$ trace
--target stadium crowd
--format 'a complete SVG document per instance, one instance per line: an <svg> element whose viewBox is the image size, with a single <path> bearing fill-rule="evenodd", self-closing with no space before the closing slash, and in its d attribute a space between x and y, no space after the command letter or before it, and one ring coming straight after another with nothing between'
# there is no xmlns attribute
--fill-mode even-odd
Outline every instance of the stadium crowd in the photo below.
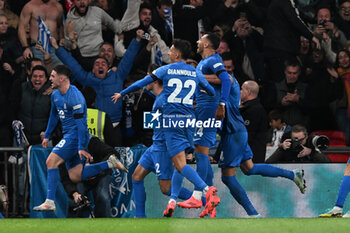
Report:
<svg viewBox="0 0 350 233"><path fill-rule="evenodd" d="M103 132L100 136L111 147L143 144L148 147L152 145L152 130L143 128L143 112L152 110L154 96L146 89L124 95L121 102L113 103L111 97L149 74L152 66L162 66L171 63L169 51L175 38L189 41L192 46L192 53L186 63L196 66L202 58L197 52L198 42L203 35L213 32L220 38L220 44L216 52L221 55L227 73L234 76L241 87L241 100L240 109L248 134L248 142L254 154L253 163L300 162L330 162L326 156L316 151L312 144L305 141L308 133L323 130L343 131L347 145L350 145L350 0L320 0L311 2L303 0L99 0L0 0L0 104L1 108L0 135L0 147L22 146L14 140L16 127L21 126L30 146L42 143L50 114L52 88L49 76L54 67L61 64L67 65L72 72L72 83L82 91L90 110L88 125L89 131ZM292 135L299 132L303 133L300 139L307 149L292 156L288 152ZM40 31L41 20L45 22L56 44L43 40ZM51 136L52 145L56 145L62 135L58 127ZM133 40L142 29L142 38L140 42ZM20 190L18 200L24 199ZM267 148L272 152L265 156ZM103 122L99 126L95 122Z"/></svg>

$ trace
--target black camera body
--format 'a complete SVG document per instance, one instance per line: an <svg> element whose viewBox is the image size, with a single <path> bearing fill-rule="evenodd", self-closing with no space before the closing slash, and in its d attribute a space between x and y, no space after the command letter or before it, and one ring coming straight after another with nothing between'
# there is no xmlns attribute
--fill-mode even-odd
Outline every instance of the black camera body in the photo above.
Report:
<svg viewBox="0 0 350 233"><path fill-rule="evenodd" d="M300 151L303 149L301 145L302 141L302 140L297 139L299 138L292 138L291 140L291 144L290 148L291 150Z"/></svg>
<svg viewBox="0 0 350 233"><path fill-rule="evenodd" d="M325 23L328 21L323 19L321 21L320 19L319 25L325 26Z"/></svg>

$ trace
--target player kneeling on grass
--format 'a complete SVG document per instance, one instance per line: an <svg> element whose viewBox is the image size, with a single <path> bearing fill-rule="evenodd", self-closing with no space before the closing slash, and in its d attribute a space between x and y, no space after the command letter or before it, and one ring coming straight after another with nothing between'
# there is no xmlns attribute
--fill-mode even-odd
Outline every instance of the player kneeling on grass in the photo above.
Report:
<svg viewBox="0 0 350 233"><path fill-rule="evenodd" d="M50 135L60 119L62 126L63 134L63 138L53 149L46 162L48 170L47 183L47 197L44 203L32 209L36 211L55 211L56 208L54 203L56 190L59 179L59 171L58 167L61 163L66 162L66 166L69 174L70 179L74 182L78 182L96 175L101 171L111 168L117 168L124 171L127 171L123 164L113 155L109 157L107 161L98 163L84 167L85 160L91 161L93 158L85 149L87 146L90 138L87 126L87 109L85 100L81 92L75 86L70 84L71 72L69 68L63 65L59 65L54 68L51 74L50 79L53 89L57 89L52 93L51 100L51 110L48 124L42 144L43 148L47 148Z"/></svg>

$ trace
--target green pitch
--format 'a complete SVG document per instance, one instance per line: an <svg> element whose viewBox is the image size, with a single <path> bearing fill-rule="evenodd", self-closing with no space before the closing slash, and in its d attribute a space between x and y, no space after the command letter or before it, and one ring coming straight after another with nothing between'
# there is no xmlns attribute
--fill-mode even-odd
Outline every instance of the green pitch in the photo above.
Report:
<svg viewBox="0 0 350 233"><path fill-rule="evenodd" d="M0 220L0 233L49 233L53 232L66 233L75 233L79 232L90 233L109 233L116 232L120 233L129 232L142 233L146 232L153 233L170 233L174 232L187 233L193 232L206 233L212 232L239 233L280 233L293 232L302 233L306 232L315 233L327 232L346 233L350 232L350 219L324 219L312 218L308 219L286 218L246 219L179 219L175 218L165 219L127 219L122 219L4 219Z"/></svg>

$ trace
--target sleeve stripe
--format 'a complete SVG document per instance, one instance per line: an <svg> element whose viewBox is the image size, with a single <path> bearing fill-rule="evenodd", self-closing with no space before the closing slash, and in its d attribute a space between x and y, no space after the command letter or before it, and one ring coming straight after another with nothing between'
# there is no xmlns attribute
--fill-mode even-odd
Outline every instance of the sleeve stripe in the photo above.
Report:
<svg viewBox="0 0 350 233"><path fill-rule="evenodd" d="M83 118L84 114L82 113L76 113L78 114L74 114L74 119L78 119Z"/></svg>
<svg viewBox="0 0 350 233"><path fill-rule="evenodd" d="M217 71L216 74L218 76L223 72L226 70L219 70L221 71Z"/></svg>
<svg viewBox="0 0 350 233"><path fill-rule="evenodd" d="M151 75L150 73L151 78L155 81L157 81L159 78L152 73Z"/></svg>

